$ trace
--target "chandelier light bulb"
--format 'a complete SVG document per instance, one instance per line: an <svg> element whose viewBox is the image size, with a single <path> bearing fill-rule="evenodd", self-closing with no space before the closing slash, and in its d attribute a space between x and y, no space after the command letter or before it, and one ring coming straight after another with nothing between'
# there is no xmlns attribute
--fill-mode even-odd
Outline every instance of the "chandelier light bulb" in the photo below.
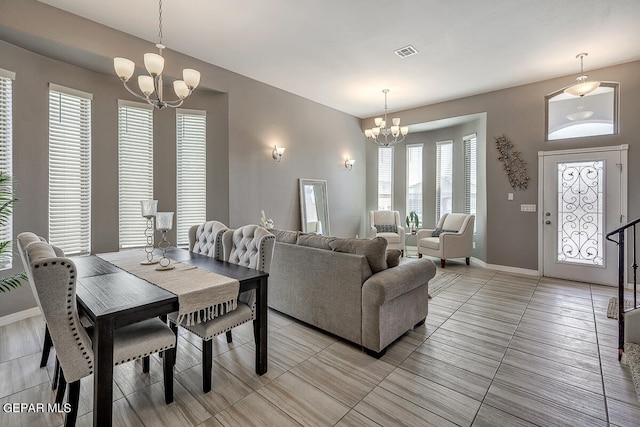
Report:
<svg viewBox="0 0 640 427"><path fill-rule="evenodd" d="M400 122L400 118L394 118L393 117L392 122L394 126L399 126Z"/></svg>
<svg viewBox="0 0 640 427"><path fill-rule="evenodd" d="M183 72L183 79L187 87L191 90L195 89L199 84L200 80L200 72L197 71L193 69L184 69Z"/></svg>
<svg viewBox="0 0 640 427"><path fill-rule="evenodd" d="M181 100L189 96L190 92L190 91L185 82L181 80L177 80L173 82L173 84L174 90L176 94Z"/></svg>
<svg viewBox="0 0 640 427"><path fill-rule="evenodd" d="M150 75L154 77L161 74L164 68L164 58L158 54L152 53L144 53L144 61L145 67Z"/></svg>
<svg viewBox="0 0 640 427"><path fill-rule="evenodd" d="M375 118L375 120L374 121L376 126L379 127L382 125L383 121L383 119L381 118Z"/></svg>
<svg viewBox="0 0 640 427"><path fill-rule="evenodd" d="M116 57L114 60L114 68L116 73L119 78L125 82L130 79L134 72L135 66L134 62L126 58Z"/></svg>
<svg viewBox="0 0 640 427"><path fill-rule="evenodd" d="M142 76L138 76L138 82L141 92L147 97L149 97L155 90L153 77L141 75Z"/></svg>

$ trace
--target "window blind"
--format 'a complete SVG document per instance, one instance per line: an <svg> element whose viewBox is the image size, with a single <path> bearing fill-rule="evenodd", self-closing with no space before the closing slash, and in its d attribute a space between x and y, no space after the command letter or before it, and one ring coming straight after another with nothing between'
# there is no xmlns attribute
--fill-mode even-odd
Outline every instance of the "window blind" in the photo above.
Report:
<svg viewBox="0 0 640 427"><path fill-rule="evenodd" d="M453 172L453 141L444 141L442 142L437 142L436 189L436 223L443 214L452 212Z"/></svg>
<svg viewBox="0 0 640 427"><path fill-rule="evenodd" d="M406 150L407 162L407 175L406 179L407 183L407 193L406 197L407 203L406 211L408 215L411 211L415 211L418 216L419 221L422 222L423 192L422 193L423 181L423 147L422 143L417 145L407 145Z"/></svg>
<svg viewBox="0 0 640 427"><path fill-rule="evenodd" d="M464 195L464 212L469 214L476 215L476 196L477 174L477 157L476 134L472 134L463 138L464 158L464 176L465 180Z"/></svg>
<svg viewBox="0 0 640 427"><path fill-rule="evenodd" d="M378 210L391 210L393 203L393 147L378 147Z"/></svg>
<svg viewBox="0 0 640 427"><path fill-rule="evenodd" d="M177 127L177 212L176 216L177 232L177 246L186 247L189 243L188 232L191 226L206 222L206 111L178 109L176 113Z"/></svg>
<svg viewBox="0 0 640 427"><path fill-rule="evenodd" d="M91 247L91 112L91 94L50 84L49 97L49 239L51 244L59 247L68 255L90 253Z"/></svg>
<svg viewBox="0 0 640 427"><path fill-rule="evenodd" d="M147 104L135 103L127 101L119 100L118 113L118 159L119 181L119 248L141 247L146 245L146 239L144 232L146 225L146 219L141 216L140 200L153 200L153 107Z"/></svg>
<svg viewBox="0 0 640 427"><path fill-rule="evenodd" d="M0 172L12 178L12 86L14 74L0 68ZM13 237L12 214L9 214L7 218L0 221L0 241L5 242L9 242L5 252L0 258L0 269L8 269L12 267L12 247ZM7 194L0 196L0 203L4 203L11 198L12 190L12 186L9 186Z"/></svg>

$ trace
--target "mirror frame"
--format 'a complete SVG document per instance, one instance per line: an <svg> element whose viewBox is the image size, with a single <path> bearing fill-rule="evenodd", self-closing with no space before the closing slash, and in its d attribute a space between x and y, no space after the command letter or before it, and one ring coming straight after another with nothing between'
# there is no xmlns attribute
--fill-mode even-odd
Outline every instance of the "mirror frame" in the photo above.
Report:
<svg viewBox="0 0 640 427"><path fill-rule="evenodd" d="M620 83L616 82L602 81L600 87L612 87L614 92L613 107L613 133L609 134L596 135L582 136L578 136L569 138L553 139L549 140L549 104L550 100L558 95L563 93L566 88L563 88L553 92L545 96L545 141L548 142L561 141L567 139L580 138L584 137L618 135L619 133L619 111L620 89Z"/></svg>
<svg viewBox="0 0 640 427"><path fill-rule="evenodd" d="M307 226L306 203L304 192L304 187L307 185L320 185L324 193L323 202L323 206L325 214L323 220L323 229L322 235L326 236L330 236L329 213L328 206L327 180L307 179L300 178L299 182L300 209L301 215L301 226L302 232L308 233Z"/></svg>

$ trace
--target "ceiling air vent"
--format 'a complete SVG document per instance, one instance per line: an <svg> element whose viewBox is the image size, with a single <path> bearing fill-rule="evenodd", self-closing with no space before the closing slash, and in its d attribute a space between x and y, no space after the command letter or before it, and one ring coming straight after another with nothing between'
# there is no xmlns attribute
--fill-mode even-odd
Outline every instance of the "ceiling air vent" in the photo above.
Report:
<svg viewBox="0 0 640 427"><path fill-rule="evenodd" d="M411 45L410 45L403 47L394 51L394 53L400 57L401 58L405 58L413 55L417 53L418 53L417 49Z"/></svg>

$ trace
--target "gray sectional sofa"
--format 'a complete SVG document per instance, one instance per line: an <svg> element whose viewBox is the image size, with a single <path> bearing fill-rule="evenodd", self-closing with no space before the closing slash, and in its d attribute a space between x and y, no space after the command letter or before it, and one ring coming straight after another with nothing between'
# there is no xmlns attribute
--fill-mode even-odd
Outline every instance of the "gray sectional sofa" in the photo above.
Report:
<svg viewBox="0 0 640 427"><path fill-rule="evenodd" d="M362 346L368 353L378 357L384 354L386 347L407 331L424 322L428 311L428 282L435 274L435 265L428 259L414 260L398 265L399 250L386 250L386 242L383 238L370 239L343 239L305 234L293 231L271 230L277 236L269 276L268 306L276 310Z"/></svg>

